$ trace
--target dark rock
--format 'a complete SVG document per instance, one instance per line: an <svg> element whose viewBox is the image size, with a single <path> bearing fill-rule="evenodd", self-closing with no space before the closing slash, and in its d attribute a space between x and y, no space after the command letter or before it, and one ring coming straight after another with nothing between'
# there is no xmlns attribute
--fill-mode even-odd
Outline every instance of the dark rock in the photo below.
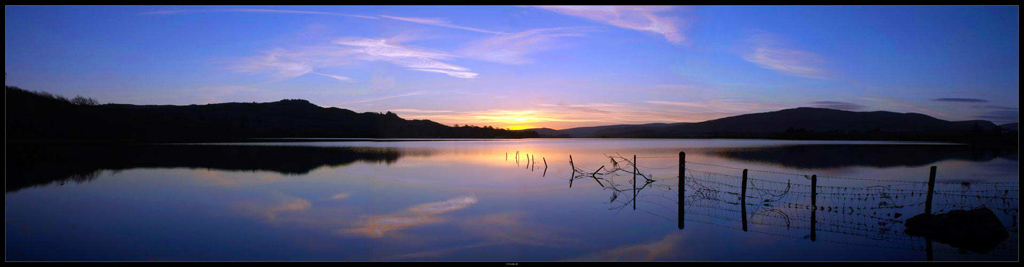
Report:
<svg viewBox="0 0 1024 267"><path fill-rule="evenodd" d="M1009 234L997 216L989 208L982 207L971 210L955 210L941 214L920 214L908 219L905 224L906 228L905 233L912 236L921 236L962 249L978 253L987 253L993 251L1000 243L1008 238Z"/></svg>

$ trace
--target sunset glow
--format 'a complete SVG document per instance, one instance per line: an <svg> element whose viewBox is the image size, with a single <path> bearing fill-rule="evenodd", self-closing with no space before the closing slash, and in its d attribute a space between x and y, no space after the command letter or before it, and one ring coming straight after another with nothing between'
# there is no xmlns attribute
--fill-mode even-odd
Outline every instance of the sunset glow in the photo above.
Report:
<svg viewBox="0 0 1024 267"><path fill-rule="evenodd" d="M284 99L306 99L319 106L344 108L359 112L394 112L405 119L428 119L447 124L519 128L534 127L564 128L613 124L696 122L736 115L800 107L821 107L857 111L880 110L921 113L947 120L989 120L999 124L1018 121L1018 9L994 6L869 6L852 8L836 6L544 6L393 6L163 7L159 6L73 7L11 6L5 10L7 84L69 96L84 95L105 103L188 105L227 102L269 102ZM59 36L76 36L74 41Z"/></svg>

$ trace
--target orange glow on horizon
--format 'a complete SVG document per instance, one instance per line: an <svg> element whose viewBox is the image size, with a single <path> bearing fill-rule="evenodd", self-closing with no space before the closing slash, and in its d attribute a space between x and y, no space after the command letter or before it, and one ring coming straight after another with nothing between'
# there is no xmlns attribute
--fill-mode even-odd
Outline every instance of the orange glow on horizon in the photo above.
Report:
<svg viewBox="0 0 1024 267"><path fill-rule="evenodd" d="M511 130L519 130L535 128L540 128L535 126L529 125L513 125L506 127Z"/></svg>

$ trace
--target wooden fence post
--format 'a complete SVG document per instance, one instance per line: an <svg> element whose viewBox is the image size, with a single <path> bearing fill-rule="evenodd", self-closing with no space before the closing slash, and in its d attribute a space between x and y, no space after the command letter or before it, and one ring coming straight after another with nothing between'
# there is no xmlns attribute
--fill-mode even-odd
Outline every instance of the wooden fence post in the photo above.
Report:
<svg viewBox="0 0 1024 267"><path fill-rule="evenodd" d="M816 175L811 175L811 205L812 211L811 215L810 228L811 231L810 238L812 242L816 241L816 210L817 212L816 200L817 182Z"/></svg>
<svg viewBox="0 0 1024 267"><path fill-rule="evenodd" d="M682 230L684 227L685 201L685 154L682 150L679 153L679 169L678 188L679 186L678 195L678 229Z"/></svg>
<svg viewBox="0 0 1024 267"><path fill-rule="evenodd" d="M932 204L934 187L937 168L936 166L931 166L928 184L928 189L926 199L925 214L932 214Z"/></svg>
<svg viewBox="0 0 1024 267"><path fill-rule="evenodd" d="M747 186L748 170L744 169L742 173L741 201L742 226L742 230L746 232L748 227L747 228L747 223L746 204L745 206L746 200L746 190Z"/></svg>
<svg viewBox="0 0 1024 267"><path fill-rule="evenodd" d="M637 191L636 184L637 169L636 162L636 155L634 155L633 168L634 166L633 173L633 204L633 210L636 210Z"/></svg>

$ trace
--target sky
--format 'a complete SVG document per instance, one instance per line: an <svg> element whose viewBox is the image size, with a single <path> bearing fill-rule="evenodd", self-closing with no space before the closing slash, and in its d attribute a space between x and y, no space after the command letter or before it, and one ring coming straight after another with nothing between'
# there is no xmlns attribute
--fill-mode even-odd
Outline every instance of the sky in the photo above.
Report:
<svg viewBox="0 0 1024 267"><path fill-rule="evenodd" d="M1019 121L1019 10L1012 6L457 6L5 6L5 84L72 97L79 94L106 103L189 105L228 102L270 102L285 99L305 99L319 106L344 108L360 112L394 112L405 119L428 119L451 125L486 125L515 129L542 127L558 129L586 126L667 122L696 122L736 115L800 107L819 107L858 111L918 112L945 120L988 120L1000 124Z"/></svg>

